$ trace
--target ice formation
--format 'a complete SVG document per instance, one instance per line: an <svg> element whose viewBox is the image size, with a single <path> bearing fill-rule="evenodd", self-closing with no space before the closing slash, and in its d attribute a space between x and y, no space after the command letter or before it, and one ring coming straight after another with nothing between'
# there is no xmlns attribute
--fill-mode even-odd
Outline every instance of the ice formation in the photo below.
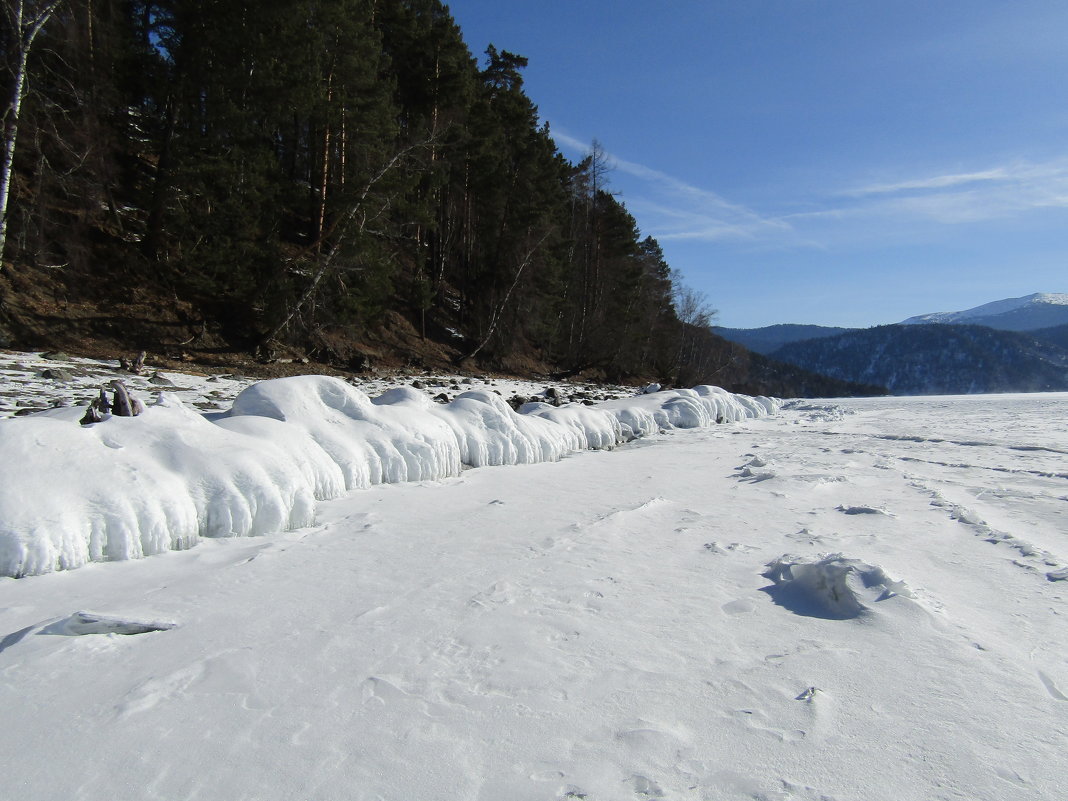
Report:
<svg viewBox="0 0 1068 801"><path fill-rule="evenodd" d="M0 575L21 576L77 567L91 561L127 559L193 546L199 538L260 535L313 524L316 502L376 484L439 479L458 474L462 468L553 461L578 450L610 448L634 438L674 428L693 428L763 416L777 410L776 400L735 395L711 386L658 392L592 406L528 404L517 414L499 395L485 391L466 392L443 406L412 388L392 389L374 400L337 377L303 376L261 382L244 389L227 413L205 416L186 406L174 395L163 393L138 417L106 419L88 427L77 424L85 409L69 408L0 421L0 446L6 458L0 468Z"/></svg>
<svg viewBox="0 0 1068 801"><path fill-rule="evenodd" d="M785 555L767 564L763 575L775 584L768 592L778 603L800 614L838 619L856 618L870 611L873 604L895 596L914 597L905 582L892 580L882 568L832 553L812 560Z"/></svg>

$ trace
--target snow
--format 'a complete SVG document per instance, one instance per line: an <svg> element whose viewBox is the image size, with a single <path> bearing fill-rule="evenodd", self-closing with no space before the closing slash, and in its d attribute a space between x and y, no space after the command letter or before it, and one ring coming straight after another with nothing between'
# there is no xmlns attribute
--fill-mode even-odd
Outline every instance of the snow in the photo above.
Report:
<svg viewBox="0 0 1068 801"><path fill-rule="evenodd" d="M744 398L709 387L659 392L593 406L570 404L561 408L527 404L525 414L516 413L500 395L487 390L468 390L442 406L412 387L396 387L374 398L337 377L299 376L250 384L236 396L229 411L205 416L186 406L174 393L161 392L139 417L105 416L101 423L79 425L84 409L72 406L0 421L0 447L10 458L0 465L0 575L17 577L79 567L89 562L137 558L192 547L203 537L260 536L314 524L316 502L377 484L435 480L458 475L463 468L550 462L587 447L608 448L668 429L700 427L765 415L776 410L775 401Z"/></svg>
<svg viewBox="0 0 1068 801"><path fill-rule="evenodd" d="M322 799L460 801L797 799L801 801L1061 800L1067 780L1068 676L1066 613L1068 394L805 401L731 424L660 430L610 449L573 451L558 461L467 469L443 478L376 484L315 502L312 524L270 536L206 538L190 549L21 578L0 578L0 735L5 795L21 799ZM342 481L343 471L323 446L364 430L396 443L389 426L411 415L406 431L466 430L476 419L401 391L378 405L312 381L263 387L239 404L287 417L233 414L194 424L188 403L150 406L144 415L81 429L55 413L10 422L63 431L40 445L57 469L71 446L129 460L122 481L133 482L148 460L128 453L148 442L153 460L165 457L152 420L173 414L171 447L203 448L199 425L220 440L197 467L218 466L207 486L227 475L227 437L241 437L300 457L284 469L304 483ZM652 394L616 408L535 404L510 427L479 397L460 404L485 411L487 451L542 429L603 437L602 425L646 425L648 417L692 422L731 411L730 396L705 391ZM102 460L27 490L23 503L37 507L43 492L81 499L101 464ZM320 463L337 471L315 478Z"/></svg>
<svg viewBox="0 0 1068 801"><path fill-rule="evenodd" d="M774 586L766 589L775 602L798 614L837 619L857 618L874 610L875 604L899 596L910 598L914 597L904 582L891 580L882 568L844 557L840 553L806 559L785 555L768 564L763 576L773 581Z"/></svg>
<svg viewBox="0 0 1068 801"><path fill-rule="evenodd" d="M952 323L965 323L969 320L1003 314L1035 305L1068 305L1068 294L1058 293L1035 293L1023 297L1006 299L988 303L964 311L930 313L911 317L901 322L902 325L937 323L945 324Z"/></svg>

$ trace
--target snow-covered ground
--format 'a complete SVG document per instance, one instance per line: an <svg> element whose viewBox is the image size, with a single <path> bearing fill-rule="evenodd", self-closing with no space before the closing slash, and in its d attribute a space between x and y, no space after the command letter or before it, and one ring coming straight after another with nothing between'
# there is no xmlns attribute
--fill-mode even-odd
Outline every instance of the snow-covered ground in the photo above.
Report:
<svg viewBox="0 0 1068 801"><path fill-rule="evenodd" d="M577 451L557 462L476 468L442 479L370 486L317 504L314 524L270 536L201 540L194 549L0 582L0 763L5 798L35 799L386 799L390 801L696 799L912 800L1063 799L1068 780L1068 604L1068 394L798 402L770 417L650 435L609 451Z"/></svg>
<svg viewBox="0 0 1068 801"><path fill-rule="evenodd" d="M466 468L551 462L580 450L612 448L662 431L703 427L766 415L777 410L778 401L732 394L713 386L661 391L659 384L631 392L627 398L594 402L586 392L575 392L583 401L566 402L561 389L547 386L539 396L514 396L510 404L499 390L476 389L471 378L454 385L471 387L451 398L444 392L431 399L429 385L419 379L372 397L349 381L329 376L307 375L250 383L236 395L227 409L203 413L179 396L191 391L156 373L147 380L156 397L147 403L120 380L105 381L92 405L59 403L0 423L0 576L20 577L80 567L89 562L124 560L194 547L202 537L257 536L314 525L317 502L382 483L436 480L457 476ZM37 376L71 384L73 371L47 367ZM105 380L114 365L84 370L86 380Z"/></svg>
<svg viewBox="0 0 1068 801"><path fill-rule="evenodd" d="M114 380L122 380L132 390L147 396L162 390L176 394L188 405L206 412L227 409L238 394L257 380L240 373L195 374L160 371L149 363L139 376L120 369L117 361L79 358L60 353L31 353L0 350L0 418L30 413L56 406L84 405L95 397L100 386ZM385 373L354 377L349 382L372 398L398 386L415 384L433 398L442 394L450 398L473 388L497 392L507 399L517 395L530 396L553 389L564 395L601 400L633 395L634 388L563 382L540 383L485 376L435 375Z"/></svg>

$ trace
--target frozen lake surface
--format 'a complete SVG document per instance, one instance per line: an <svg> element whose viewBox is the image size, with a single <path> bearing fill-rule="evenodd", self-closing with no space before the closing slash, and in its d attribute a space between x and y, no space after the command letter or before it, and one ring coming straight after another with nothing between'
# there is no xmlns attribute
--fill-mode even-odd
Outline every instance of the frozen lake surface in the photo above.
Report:
<svg viewBox="0 0 1068 801"><path fill-rule="evenodd" d="M388 801L698 799L889 801L1063 799L1068 780L1068 394L799 401L773 417L647 437L612 451L578 452L558 462L472 469L442 480L376 486L319 504L314 525L266 537L203 540L191 550L19 579L0 578L0 750L6 794L18 799L384 799Z"/></svg>

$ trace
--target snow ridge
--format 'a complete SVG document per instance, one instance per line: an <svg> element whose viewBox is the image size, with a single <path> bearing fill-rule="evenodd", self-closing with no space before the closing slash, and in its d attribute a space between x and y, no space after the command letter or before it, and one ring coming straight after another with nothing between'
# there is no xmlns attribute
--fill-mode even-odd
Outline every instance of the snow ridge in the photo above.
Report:
<svg viewBox="0 0 1068 801"><path fill-rule="evenodd" d="M926 324L934 323L941 324L949 324L966 322L978 318L984 318L1004 314L1033 306L1047 305L1062 306L1068 305L1068 294L1058 293L1034 293L1023 297L999 300L961 311L931 313L915 316L902 321L901 325Z"/></svg>
<svg viewBox="0 0 1068 801"><path fill-rule="evenodd" d="M0 447L7 457L0 467L0 575L17 577L79 567L91 561L131 559L194 546L201 537L256 536L313 525L316 502L375 484L432 480L458 475L462 468L555 461L577 450L611 448L626 441L665 430L701 427L769 415L779 408L776 400L735 395L711 386L664 391L591 406L528 404L517 413L498 395L485 391L470 391L441 406L413 388L394 388L374 400L337 377L300 376L256 383L241 392L228 413L206 417L186 406L173 394L161 393L141 416L79 426L82 409L68 408L0 421Z"/></svg>

